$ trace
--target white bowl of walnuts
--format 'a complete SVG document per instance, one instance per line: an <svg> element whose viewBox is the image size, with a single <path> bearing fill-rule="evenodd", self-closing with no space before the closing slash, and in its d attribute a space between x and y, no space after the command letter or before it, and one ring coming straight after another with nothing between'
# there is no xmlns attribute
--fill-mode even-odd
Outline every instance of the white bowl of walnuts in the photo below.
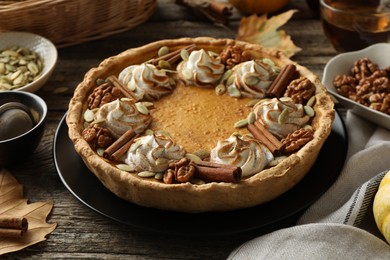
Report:
<svg viewBox="0 0 390 260"><path fill-rule="evenodd" d="M384 43L379 43L358 51L343 53L336 56L329 61L325 67L322 82L330 93L345 107L354 113L384 128L390 129L390 44Z"/></svg>
<svg viewBox="0 0 390 260"><path fill-rule="evenodd" d="M0 32L0 91L5 91L16 90L21 91L34 92L41 88L47 81L50 77L54 69L58 56L56 47L52 42L45 38L35 34L26 32Z"/></svg>

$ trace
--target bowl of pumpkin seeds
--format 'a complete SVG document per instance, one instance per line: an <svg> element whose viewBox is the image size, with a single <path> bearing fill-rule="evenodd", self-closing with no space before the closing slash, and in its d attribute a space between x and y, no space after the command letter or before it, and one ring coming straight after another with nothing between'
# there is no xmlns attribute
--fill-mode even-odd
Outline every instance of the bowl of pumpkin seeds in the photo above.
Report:
<svg viewBox="0 0 390 260"><path fill-rule="evenodd" d="M17 32L9 31L7 32L0 32L0 91L7 91L16 90L21 91L34 92L41 88L47 81L50 77L53 71L57 61L57 50L55 46L52 42L45 38L35 34L27 32Z"/></svg>

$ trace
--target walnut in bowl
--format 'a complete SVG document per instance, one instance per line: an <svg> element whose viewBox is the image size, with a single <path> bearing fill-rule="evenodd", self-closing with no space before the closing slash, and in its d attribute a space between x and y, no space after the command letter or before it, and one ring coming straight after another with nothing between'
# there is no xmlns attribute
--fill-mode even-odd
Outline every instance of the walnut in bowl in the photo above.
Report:
<svg viewBox="0 0 390 260"><path fill-rule="evenodd" d="M390 70L388 69L390 65L390 44L384 43L379 43L359 51L343 53L336 56L329 61L325 67L322 82L329 92L344 106L349 109L354 113L384 128L390 129Z"/></svg>

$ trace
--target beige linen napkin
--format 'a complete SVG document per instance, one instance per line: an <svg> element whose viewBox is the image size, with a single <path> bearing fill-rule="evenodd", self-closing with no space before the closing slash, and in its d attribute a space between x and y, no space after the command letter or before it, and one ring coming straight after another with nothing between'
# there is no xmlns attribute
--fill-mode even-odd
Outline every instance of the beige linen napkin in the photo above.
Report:
<svg viewBox="0 0 390 260"><path fill-rule="evenodd" d="M372 202L380 182L384 175L390 168L390 131L376 126L348 111L345 120L349 142L348 153L342 172L331 188L311 206L306 211L298 221L296 226L279 230L256 238L245 243L230 253L229 259L390 259L390 245L386 243L376 227L372 214Z"/></svg>

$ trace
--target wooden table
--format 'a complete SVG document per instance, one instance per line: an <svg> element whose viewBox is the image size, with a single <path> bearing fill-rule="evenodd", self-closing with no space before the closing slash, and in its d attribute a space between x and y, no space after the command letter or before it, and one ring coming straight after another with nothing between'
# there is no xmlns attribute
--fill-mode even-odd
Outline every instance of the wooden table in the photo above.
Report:
<svg viewBox="0 0 390 260"><path fill-rule="evenodd" d="M48 120L44 136L34 155L27 161L8 168L21 184L23 184L25 197L31 202L54 200L54 207L48 221L58 223L57 227L49 236L47 240L18 252L7 254L0 258L5 259L56 259L60 258L91 259L221 259L226 258L231 251L245 241L260 235L260 232L245 233L233 236L192 238L149 232L119 223L97 213L84 205L69 192L60 179L54 164L52 147L57 126L67 110L68 103L75 88L89 69L97 65L104 59L130 48L139 46L159 39L203 36L235 38L240 17L236 12L228 27L215 26L207 20L201 19L190 12L174 4L174 0L161 0L155 13L149 21L132 30L102 39L70 47L59 49L59 57L56 69L49 82L36 93L47 102L49 109ZM325 64L336 53L324 36L320 23L303 0L290 1L286 10L292 8L300 10L283 28L291 37L303 50L292 59L314 71L320 78ZM56 93L57 88L69 88L65 93ZM289 226L294 223L284 223Z"/></svg>

